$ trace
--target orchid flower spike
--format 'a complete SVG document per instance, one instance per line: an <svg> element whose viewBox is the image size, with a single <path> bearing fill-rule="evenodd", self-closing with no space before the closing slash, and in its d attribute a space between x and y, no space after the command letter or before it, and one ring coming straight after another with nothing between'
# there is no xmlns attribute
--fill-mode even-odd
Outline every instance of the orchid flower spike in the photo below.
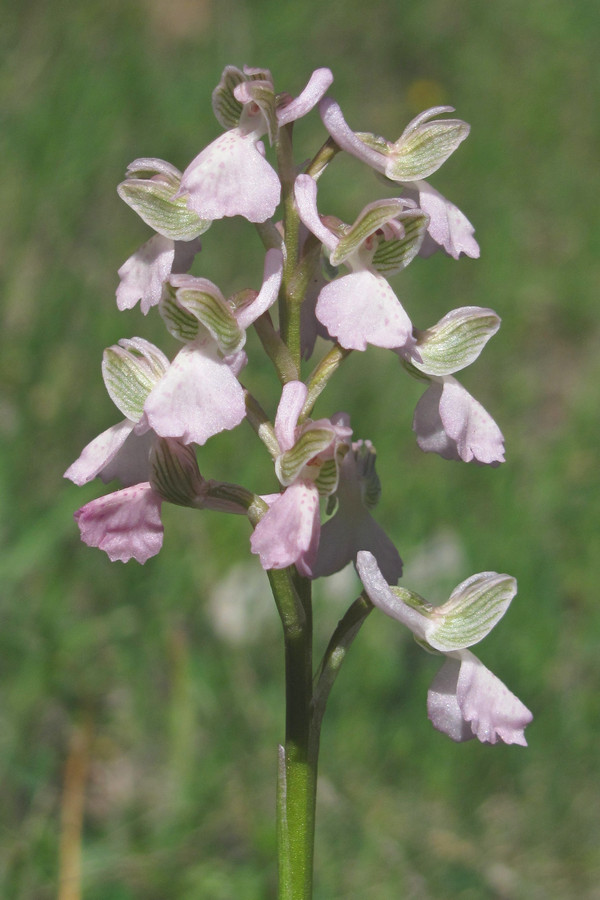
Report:
<svg viewBox="0 0 600 900"><path fill-rule="evenodd" d="M350 269L350 274L335 279L321 289L315 308L316 318L345 349L366 350L367 343L386 348L402 347L412 342L412 325L407 314L384 276L394 274L406 267L418 252L428 220L412 203L400 198L377 201L365 207L352 226L319 216L316 202L317 182L309 175L298 175L295 184L295 198L300 217L305 225L323 244L328 251L331 264L335 266L343 264Z"/></svg>
<svg viewBox="0 0 600 900"><path fill-rule="evenodd" d="M340 413L330 419L308 420L298 426L298 420L307 396L307 387L303 382L293 381L284 385L275 421L275 434L281 451L275 461L275 470L284 492L264 498L270 507L257 524L251 537L251 551L259 555L262 567L266 569L279 569L295 564L301 575L311 577L319 545L320 530L319 497L333 494L338 486L340 461L348 449L351 432L346 414Z"/></svg>
<svg viewBox="0 0 600 900"><path fill-rule="evenodd" d="M297 98L276 95L271 74L266 70L244 67L243 71L229 65L224 71L212 97L215 115L226 131L201 152L190 164L183 174L178 197L185 197L189 209L204 219L214 220L229 216L241 215L250 221L260 223L272 217L280 200L281 187L279 177L266 159L262 137L267 133L270 143L276 142L279 128L305 115L318 103L334 79L329 69L316 69L305 88Z"/></svg>
<svg viewBox="0 0 600 900"><path fill-rule="evenodd" d="M415 410L413 425L419 447L426 452L436 452L444 458L497 466L504 461L504 441L502 433L490 415L451 374L464 368L476 359L487 342L500 328L500 319L493 310L479 307L463 307L450 312L431 328L424 331L415 330L416 344L407 351L404 347L398 350L399 355L409 373L418 380L429 382L429 386L419 401Z"/></svg>
<svg viewBox="0 0 600 900"><path fill-rule="evenodd" d="M434 727L459 743L476 737L482 742L528 745L523 730L532 720L532 714L514 694L467 649L485 637L506 611L517 590L516 580L510 576L491 572L478 573L457 586L446 603L438 607L433 606L411 591L388 585L371 553L365 551L358 554L357 568L369 599L387 615L407 626L425 649L445 655L446 660L432 683L428 695L428 713Z"/></svg>
<svg viewBox="0 0 600 900"><path fill-rule="evenodd" d="M421 251L424 256L440 248L455 259L462 253L475 258L479 256L479 247L473 236L474 228L461 211L430 186L424 179L435 172L469 134L470 125L458 119L438 119L434 117L454 110L448 106L435 107L422 113L410 122L399 139L393 143L370 133L353 132L347 124L338 104L329 97L320 102L321 117L328 132L339 147L364 162L387 179L400 184L408 189L407 196L417 198L419 208L429 217L427 239Z"/></svg>

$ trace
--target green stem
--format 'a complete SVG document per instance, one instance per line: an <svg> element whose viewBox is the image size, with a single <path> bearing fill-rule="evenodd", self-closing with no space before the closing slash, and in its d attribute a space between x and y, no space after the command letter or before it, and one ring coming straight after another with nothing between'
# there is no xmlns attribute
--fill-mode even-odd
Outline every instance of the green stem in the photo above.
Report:
<svg viewBox="0 0 600 900"><path fill-rule="evenodd" d="M313 716L312 675L312 616L309 580L298 576L293 569L269 570L268 575L283 626L285 649L286 712L285 745L280 748L277 803L279 882L279 900L310 900L312 892L316 791L319 739Z"/></svg>
<svg viewBox="0 0 600 900"><path fill-rule="evenodd" d="M315 685L313 699L315 729L320 727L329 695L350 646L373 608L373 604L363 593L354 601L336 627L315 677Z"/></svg>
<svg viewBox="0 0 600 900"><path fill-rule="evenodd" d="M343 361L347 358L352 351L335 344L319 363L313 371L307 382L308 391L307 398L298 421L302 422L311 412L314 405L330 379L340 366Z"/></svg>
<svg viewBox="0 0 600 900"><path fill-rule="evenodd" d="M294 185L296 174L293 157L292 136L292 124L285 126L278 131L277 152L279 175L282 187L282 200L285 252L284 267L279 306L279 321L281 337L289 349L298 373L300 372L301 355L300 342L300 308L304 297L303 293L296 295L293 284L299 253L299 234L300 222L294 199Z"/></svg>

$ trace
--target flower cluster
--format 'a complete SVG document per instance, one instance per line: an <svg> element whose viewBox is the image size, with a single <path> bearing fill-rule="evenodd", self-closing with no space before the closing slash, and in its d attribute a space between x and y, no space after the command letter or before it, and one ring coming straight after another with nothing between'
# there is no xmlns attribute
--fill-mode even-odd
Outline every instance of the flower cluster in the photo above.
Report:
<svg viewBox="0 0 600 900"><path fill-rule="evenodd" d="M480 639L502 615L516 590L514 579L493 573L477 575L460 585L445 606L433 609L409 591L395 587L403 566L394 544L371 515L381 493L371 441L353 440L349 417L344 411L318 420L310 417L315 402L347 354L373 346L395 353L403 369L427 387L414 412L413 426L420 449L451 459L494 466L504 461L503 436L492 418L453 376L474 361L501 322L491 309L470 306L452 310L429 328L417 329L389 281L415 260L439 250L451 257L480 255L469 220L426 181L468 136L468 124L446 116L453 108L436 106L413 119L396 142L349 128L337 103L325 96L333 80L329 69L317 69L297 97L276 92L269 70L228 66L213 94L213 111L225 131L197 155L183 172L162 159L135 159L117 193L155 233L120 267L116 299L119 310L139 305L144 316L156 306L168 331L182 346L172 360L141 336L123 340L104 352L103 375L108 394L125 418L94 439L64 474L77 484L118 479L121 488L84 506L75 514L84 542L103 549L112 560L144 562L161 550L163 532L160 516L162 502L247 515L253 527L249 546L266 571L291 568L305 580L331 574L353 561L371 603L409 627L426 647L447 657L429 693L429 712L434 725L458 741L474 736L485 742L525 743L523 729L531 717L526 708L465 648ZM190 270L201 269L201 237L214 222L234 215L253 223L264 245L263 284L226 297L214 283ZM198 469L197 448L222 431L238 428L246 419L271 454L278 490L260 496L244 487L204 478ZM318 179L339 152L347 152L375 171L389 185L391 196L368 203L349 225L319 208ZM246 332L254 327L279 376L281 393L273 423L239 378L247 364ZM317 106L328 136L314 158L299 170L292 156L292 125ZM303 379L300 366L319 346L325 353L309 377ZM271 165L263 138L273 150L278 166Z"/></svg>

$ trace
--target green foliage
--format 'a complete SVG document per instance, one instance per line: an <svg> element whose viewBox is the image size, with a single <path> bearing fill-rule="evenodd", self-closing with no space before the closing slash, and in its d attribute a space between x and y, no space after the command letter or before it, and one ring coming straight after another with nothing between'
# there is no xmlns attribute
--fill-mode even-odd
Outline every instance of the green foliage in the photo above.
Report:
<svg viewBox="0 0 600 900"><path fill-rule="evenodd" d="M507 438L507 464L492 472L420 454L409 429L420 388L389 353L352 354L317 407L317 416L347 410L358 437L375 443L384 495L376 513L407 561L405 585L438 602L473 570L492 569L516 575L520 588L509 615L480 648L483 659L534 712L529 749L453 744L430 728L425 716L425 693L437 665L391 622L373 614L350 653L332 696L323 738L316 869L318 900L413 898L590 898L597 896L600 808L598 759L599 677L597 420L599 371L597 176L598 16L594 4L538 0L502 3L374 0L367 14L359 0L288 4L266 0L256 9L241 0L89 2L64 9L9 0L3 8L0 153L2 335L0 413L0 611L0 894L8 900L44 900L56 897L65 766L73 733L92 722L83 837L83 889L85 900L231 900L275 897L273 788L282 706L279 626L247 553L248 527L245 520L192 510L165 509L165 549L144 567L115 563L81 545L70 513L98 493L95 484L78 490L60 478L85 443L117 419L100 377L101 350L123 337L141 336L173 354L159 317L115 311L116 268L151 234L115 193L129 162L143 156L165 158L181 169L219 130L209 99L225 64L267 65L280 89L298 90L314 67L328 64L336 78L332 89L353 128L397 137L411 118L428 106L450 103L472 127L471 135L432 182L474 221L482 260L417 259L393 283L417 328L427 328L459 304L492 307L503 318L502 329L463 380L497 419ZM204 235L199 274L216 282L225 295L261 284L260 242L247 222L217 223ZM219 435L202 448L199 464L204 477L237 480L262 493L273 489L272 464L247 428L247 444L237 433ZM319 184L320 207L351 223L363 205L389 191L352 159L336 159ZM322 644L358 588L345 574L316 605ZM250 387L274 415L277 390L268 366L252 373ZM233 612L238 631L226 626L227 605L216 589L243 559ZM298 125L298 147L308 156L325 137L316 113Z"/></svg>

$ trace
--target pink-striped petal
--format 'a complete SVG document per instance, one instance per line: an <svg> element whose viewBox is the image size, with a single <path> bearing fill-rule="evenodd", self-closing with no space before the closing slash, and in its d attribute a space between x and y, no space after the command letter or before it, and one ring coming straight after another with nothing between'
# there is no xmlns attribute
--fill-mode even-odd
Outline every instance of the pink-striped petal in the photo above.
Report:
<svg viewBox="0 0 600 900"><path fill-rule="evenodd" d="M80 530L82 540L89 546L104 550L112 561L119 560L126 562L132 557L142 564L149 558L157 554L161 548L163 539L163 528L160 517L161 499L152 489L149 483L142 483L110 494L92 501L77 511L74 515Z"/></svg>

